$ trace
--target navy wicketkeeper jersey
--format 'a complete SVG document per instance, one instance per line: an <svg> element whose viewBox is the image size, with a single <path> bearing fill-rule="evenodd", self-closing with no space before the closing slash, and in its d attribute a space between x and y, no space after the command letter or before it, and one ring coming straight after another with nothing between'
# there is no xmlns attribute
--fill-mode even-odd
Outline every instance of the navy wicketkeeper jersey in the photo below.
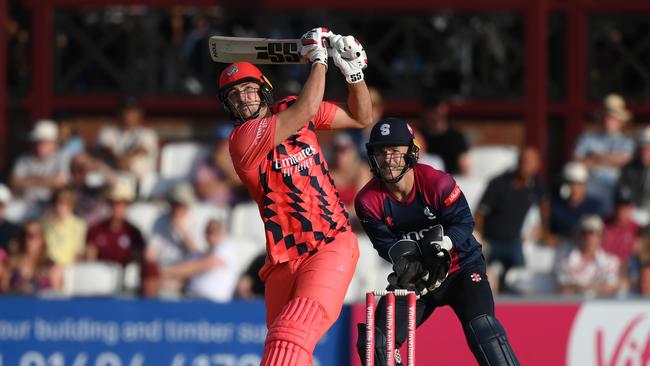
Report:
<svg viewBox="0 0 650 366"><path fill-rule="evenodd" d="M404 238L420 241L426 231L439 223L443 226L445 235L449 236L453 244L453 248L450 252L452 259L450 273L481 256L481 246L472 234L474 221L465 197L453 178L448 174L423 164L418 164L413 168L415 176L414 189L406 202L400 202L389 193L384 183L375 177L356 195L355 207L358 218L380 256L389 262L388 249L397 241Z"/></svg>

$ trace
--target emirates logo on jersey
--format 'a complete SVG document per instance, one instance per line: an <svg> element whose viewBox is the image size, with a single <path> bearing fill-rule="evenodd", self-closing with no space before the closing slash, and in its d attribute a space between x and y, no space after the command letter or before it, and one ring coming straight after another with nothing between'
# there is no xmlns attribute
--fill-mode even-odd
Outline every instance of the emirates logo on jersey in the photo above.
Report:
<svg viewBox="0 0 650 366"><path fill-rule="evenodd" d="M289 176L298 173L303 170L308 169L314 165L314 159L313 157L317 152L316 148L311 145L302 149L297 153L291 154L282 158L276 158L273 163L274 171L282 171L282 175Z"/></svg>

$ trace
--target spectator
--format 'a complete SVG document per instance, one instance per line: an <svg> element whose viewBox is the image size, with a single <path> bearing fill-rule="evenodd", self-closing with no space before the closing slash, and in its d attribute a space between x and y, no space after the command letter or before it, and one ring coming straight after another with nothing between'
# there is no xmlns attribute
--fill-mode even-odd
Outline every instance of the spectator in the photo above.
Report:
<svg viewBox="0 0 650 366"><path fill-rule="evenodd" d="M427 142L420 130L416 128L414 128L415 143L419 146L419 156L418 163L425 164L431 166L438 170L445 171L445 167L444 162L440 156L430 153L426 150L428 149Z"/></svg>
<svg viewBox="0 0 650 366"><path fill-rule="evenodd" d="M86 258L93 261L96 260L116 262L124 266L132 262L142 265L145 244L141 231L127 220L127 213L129 205L136 198L132 188L124 183L118 182L112 188L108 196L111 208L111 212L110 217L90 228L87 237Z"/></svg>
<svg viewBox="0 0 650 366"><path fill-rule="evenodd" d="M646 230L640 237L638 241L638 245L635 250L635 254L629 262L629 271L628 271L631 284L632 293L635 294L646 297L650 297L650 230Z"/></svg>
<svg viewBox="0 0 650 366"><path fill-rule="evenodd" d="M563 183L560 189L559 196L554 198L551 203L550 224L550 229L553 235L559 236L561 241L570 240L579 224L580 220L583 216L596 214L597 215L602 214L601 206L600 202L593 198L587 196L586 185L588 179L589 173L585 165L581 162L573 161L565 165L563 171Z"/></svg>
<svg viewBox="0 0 650 366"><path fill-rule="evenodd" d="M622 273L626 273L627 267L626 265L633 253L638 239L639 226L632 220L632 213L634 209L630 190L622 188L617 191L615 198L615 209L613 217L606 221L603 236L603 241L602 246L605 251L618 257L619 261L622 265L623 269Z"/></svg>
<svg viewBox="0 0 650 366"><path fill-rule="evenodd" d="M225 125L218 128L217 140L210 156L203 162L199 165L194 173L194 183L195 189L201 200L219 206L231 206L236 204L249 198L247 191L236 173L228 149L228 138L233 126Z"/></svg>
<svg viewBox="0 0 650 366"><path fill-rule="evenodd" d="M240 277L236 287L235 296L237 298L245 299L249 300L258 298L264 298L265 286L259 275L259 272L262 268L265 262L267 256L265 252L260 254L253 259L248 267Z"/></svg>
<svg viewBox="0 0 650 366"><path fill-rule="evenodd" d="M62 271L61 267L55 265L53 261L48 258L43 231L41 224L34 220L30 220L24 225L23 229L19 235L15 251L12 255L8 270L9 275L5 277L0 285L3 291L22 294L35 294L43 291L60 289L62 284Z"/></svg>
<svg viewBox="0 0 650 366"><path fill-rule="evenodd" d="M168 267L163 267L161 271L163 278L168 277L181 281L188 281L186 294L192 297L207 299L217 302L226 302L231 300L237 283L238 260L236 246L227 236L226 229L221 221L213 219L208 222L205 233L208 246L207 252Z"/></svg>
<svg viewBox="0 0 650 366"><path fill-rule="evenodd" d="M343 202L351 215L354 216L354 198L357 192L371 179L372 175L366 162L361 159L355 144L351 136L345 132L341 132L335 135L333 143L333 153L331 169L331 175L339 191L341 201Z"/></svg>
<svg viewBox="0 0 650 366"><path fill-rule="evenodd" d="M186 259L191 255L199 253L200 249L198 245L200 238L195 237L195 232L191 229L194 222L190 214L190 207L196 200L191 186L187 184L180 184L173 189L169 198L170 211L164 214L155 221L150 241L146 244L145 257L148 262L155 263L161 269L177 264ZM174 278L166 277L161 279L159 295L167 297L178 297L181 293L183 283Z"/></svg>
<svg viewBox="0 0 650 366"><path fill-rule="evenodd" d="M445 169L447 173L454 175L468 175L471 169L468 155L469 145L465 137L462 133L451 127L448 120L449 106L447 102L439 99L428 91L423 101L423 108L421 113L422 131L425 137L427 152L439 156L443 159Z"/></svg>
<svg viewBox="0 0 650 366"><path fill-rule="evenodd" d="M604 251L602 247L603 221L598 215L590 215L583 218L580 223L580 229L577 247L571 250L565 257L561 258L557 275L557 279L560 286L560 293L566 295L607 296L613 296L618 292L620 284L619 270L620 266L618 258Z"/></svg>
<svg viewBox="0 0 650 366"><path fill-rule="evenodd" d="M135 98L129 97L123 101L121 108L121 129L111 126L100 129L98 136L98 141L101 155L107 164L123 171L131 173L135 178L139 180L156 170L158 155L158 137L154 130L143 126L143 111Z"/></svg>
<svg viewBox="0 0 650 366"><path fill-rule="evenodd" d="M650 297L650 262L645 262L641 267L639 273L639 280L638 287L639 295L645 297Z"/></svg>
<svg viewBox="0 0 650 366"><path fill-rule="evenodd" d="M85 222L74 214L74 210L76 197L74 191L68 188L64 188L55 192L51 205L43 220L43 229L48 256L56 265L64 267L72 264L78 260L83 254L85 246L86 230L86 226Z"/></svg>
<svg viewBox="0 0 650 366"><path fill-rule="evenodd" d="M631 191L633 203L636 206L635 217L639 224L644 226L650 224L650 126L643 129L639 135L637 153L632 161L623 167L618 185L621 187L626 187Z"/></svg>
<svg viewBox="0 0 650 366"><path fill-rule="evenodd" d="M0 184L0 251L4 251L5 255L9 253L9 245L18 233L19 227L6 219L5 214L6 205L11 201L12 197L10 190L4 184Z"/></svg>
<svg viewBox="0 0 650 366"><path fill-rule="evenodd" d="M584 163L590 171L590 175L587 185L588 194L601 202L605 215L611 214L613 206L613 197L620 170L626 164L630 161L634 149L633 141L624 135L622 131L623 127L631 118L631 114L626 108L624 99L620 95L610 94L604 99L603 108L599 117L601 125L597 131L583 133L579 138L574 151L574 158Z"/></svg>
<svg viewBox="0 0 650 366"><path fill-rule="evenodd" d="M540 159L538 151L530 146L521 150L518 164L516 170L506 172L497 176L490 181L481 199L475 215L475 229L485 241L489 248L488 263L500 262L503 267L503 275L509 268L525 266L523 248L522 227L527 213L535 203L541 208L543 225L545 229L548 216L548 202L545 190L539 177L540 165ZM503 276L500 277L499 288L507 290L503 285Z"/></svg>
<svg viewBox="0 0 650 366"><path fill-rule="evenodd" d="M60 153L69 158L73 157L85 151L85 142L79 132L79 122L71 119L68 115L63 115L58 117L59 125L59 139Z"/></svg>
<svg viewBox="0 0 650 366"><path fill-rule="evenodd" d="M71 176L71 188L76 192L75 209L75 213L79 215L90 227L108 216L109 210L102 198L102 195L105 190L115 179L110 169L86 153L83 152L73 157L70 164Z"/></svg>
<svg viewBox="0 0 650 366"><path fill-rule="evenodd" d="M5 250L0 248L0 294L7 291L8 285L4 285L9 283L10 273L10 259L8 254Z"/></svg>
<svg viewBox="0 0 650 366"><path fill-rule="evenodd" d="M19 157L13 169L11 180L12 191L18 196L31 202L44 202L50 199L53 190L61 188L67 183L69 170L68 159L58 152L58 128L55 122L50 120L39 120L30 134L30 139L34 144L34 154L28 154Z"/></svg>

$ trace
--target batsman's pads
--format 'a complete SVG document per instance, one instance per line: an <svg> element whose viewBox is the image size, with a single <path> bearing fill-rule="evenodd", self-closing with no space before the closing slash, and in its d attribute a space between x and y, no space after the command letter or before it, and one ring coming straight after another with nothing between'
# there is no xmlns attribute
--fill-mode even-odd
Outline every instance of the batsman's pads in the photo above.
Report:
<svg viewBox="0 0 650 366"><path fill-rule="evenodd" d="M383 366L387 365L386 354L386 337L383 331L379 327L375 327L375 346L374 350L375 356L374 358L376 366ZM362 363L364 362L366 353L366 342L367 344L365 325L364 323L357 323L358 336L357 341L357 350ZM395 366L403 366L401 356L396 346L395 351Z"/></svg>
<svg viewBox="0 0 650 366"><path fill-rule="evenodd" d="M300 52L301 56L308 58L312 64L321 63L327 67L328 56L327 47L328 40L332 33L326 27L317 27L305 33L301 38L301 45Z"/></svg>
<svg viewBox="0 0 650 366"><path fill-rule="evenodd" d="M518 366L520 365L508 341L504 330L498 320L489 315L485 314L472 319L465 328L464 330L467 341L474 355L480 366Z"/></svg>
<svg viewBox="0 0 650 366"><path fill-rule="evenodd" d="M451 265L451 257L449 250L452 248L451 239L444 235L444 230L442 225L436 225L423 233L423 237L420 242L425 265L430 275L430 280L433 284L434 289L440 286L446 278Z"/></svg>
<svg viewBox="0 0 650 366"><path fill-rule="evenodd" d="M347 83L357 83L364 80L364 75L362 70L366 68L368 64L366 53L359 41L352 36L331 35L330 39L331 49L331 56L335 64L342 74L345 76Z"/></svg>
<svg viewBox="0 0 650 366"><path fill-rule="evenodd" d="M393 264L393 272L389 274L387 279L389 283L388 290L401 289L406 289L414 291L419 295L424 295L428 292L427 288L428 286L427 280L429 276L428 272L424 265L419 245L415 240L403 239L398 241L389 249L388 254L389 258Z"/></svg>
<svg viewBox="0 0 650 366"><path fill-rule="evenodd" d="M311 356L316 344L326 328L323 311L320 304L308 298L298 297L290 301L285 307L269 329L267 337L261 366L300 366L311 364Z"/></svg>

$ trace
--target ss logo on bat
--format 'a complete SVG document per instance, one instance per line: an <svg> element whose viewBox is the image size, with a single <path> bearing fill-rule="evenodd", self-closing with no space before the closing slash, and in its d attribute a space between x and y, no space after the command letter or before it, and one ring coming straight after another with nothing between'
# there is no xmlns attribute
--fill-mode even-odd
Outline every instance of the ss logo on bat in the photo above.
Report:
<svg viewBox="0 0 650 366"><path fill-rule="evenodd" d="M257 54L257 60L269 60L274 63L298 63L300 60L300 56L298 53L297 44L293 42L271 42L266 46L261 46L255 47Z"/></svg>

